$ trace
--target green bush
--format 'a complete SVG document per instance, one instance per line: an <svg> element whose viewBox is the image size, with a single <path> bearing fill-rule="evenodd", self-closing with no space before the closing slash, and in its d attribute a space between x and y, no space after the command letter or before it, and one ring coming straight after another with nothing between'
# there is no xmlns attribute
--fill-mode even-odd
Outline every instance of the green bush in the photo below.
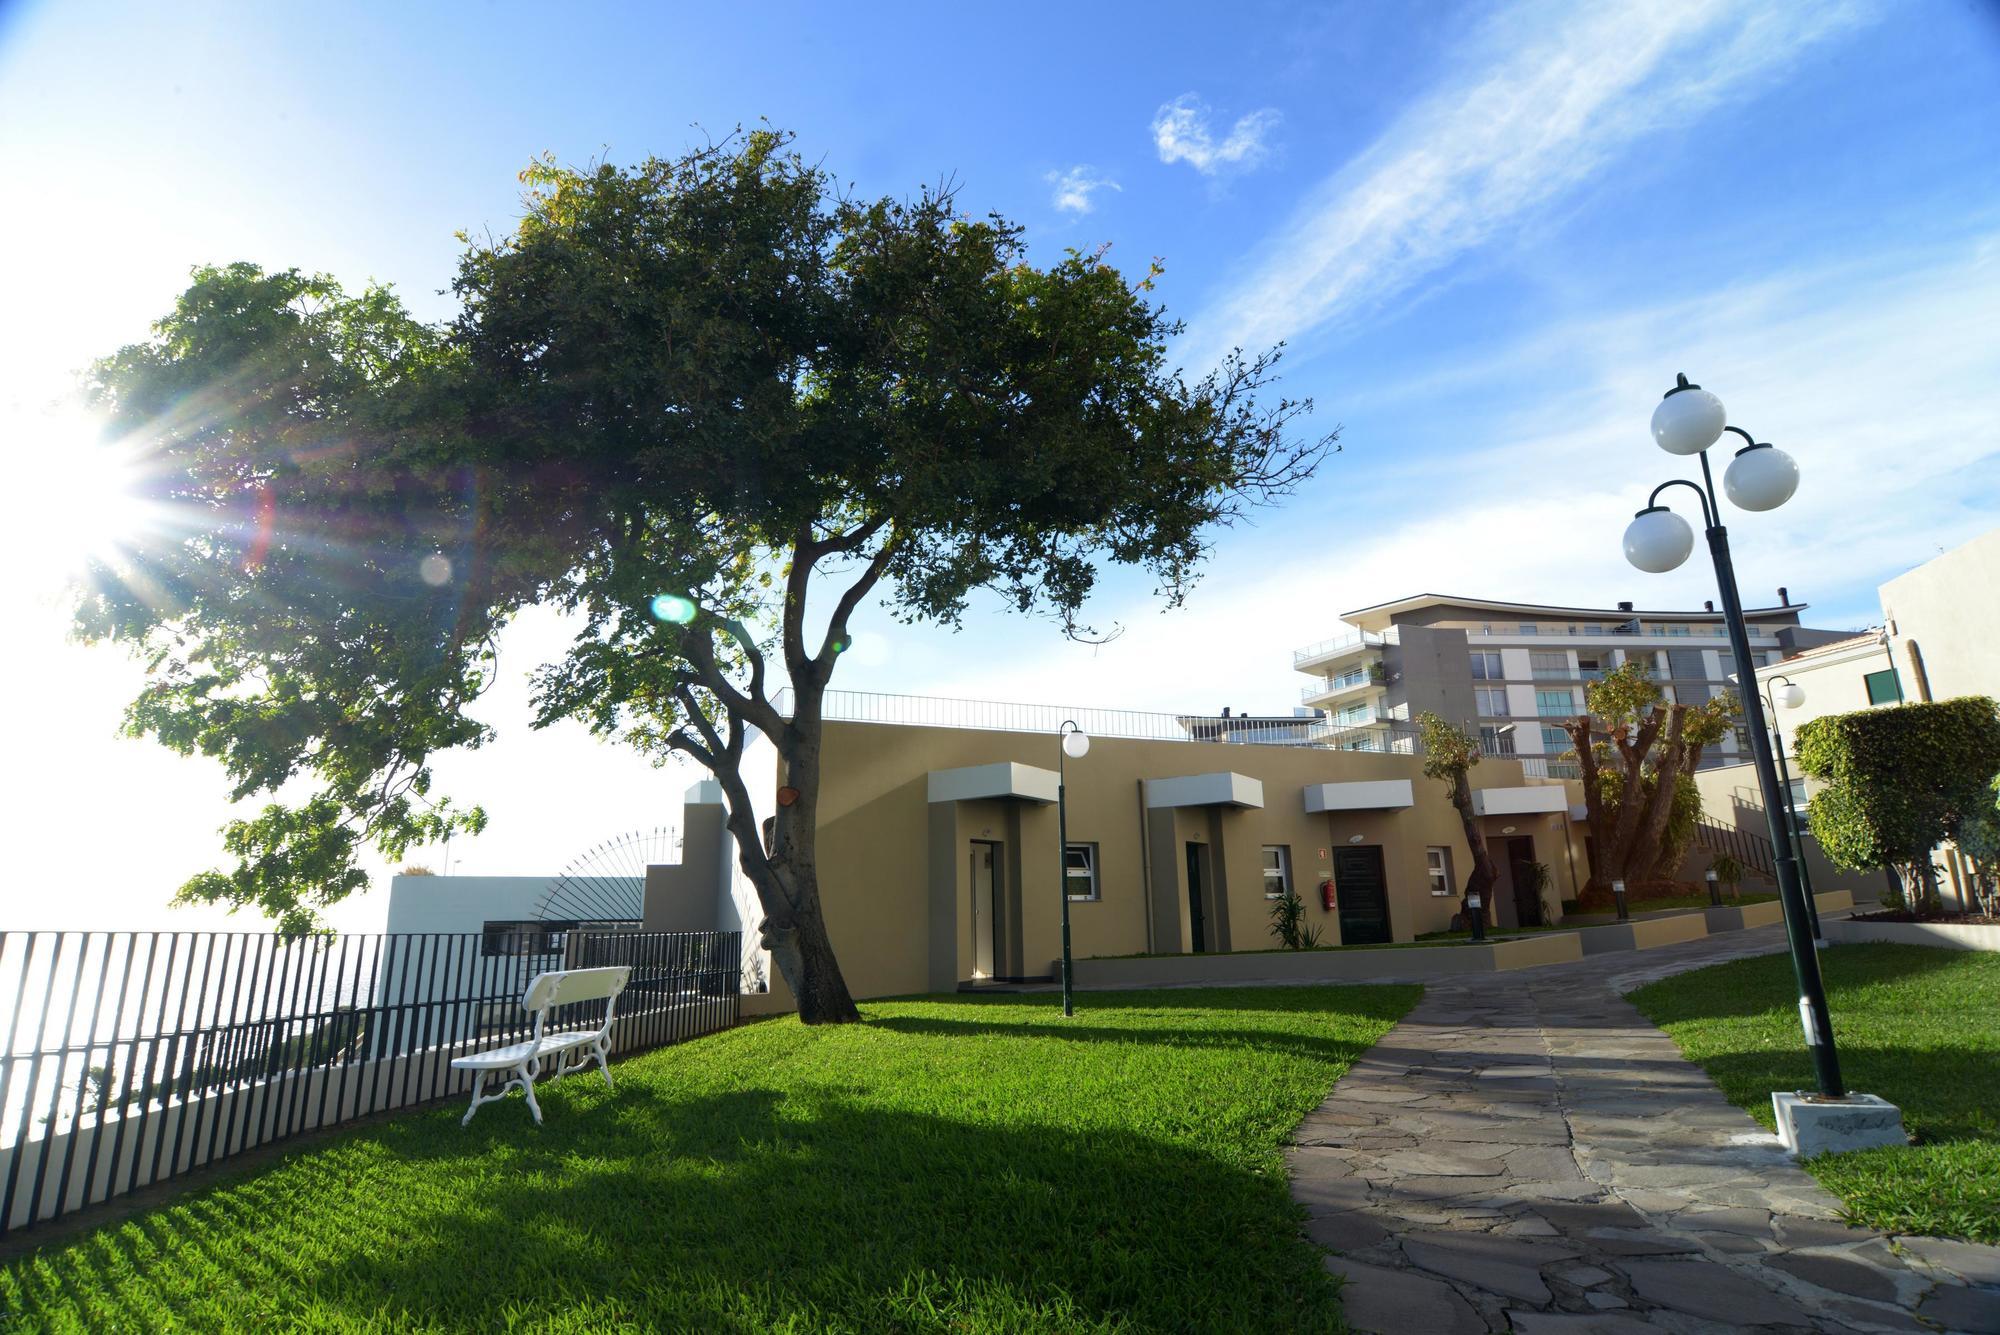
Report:
<svg viewBox="0 0 2000 1335"><path fill-rule="evenodd" d="M1809 820L1813 833L1834 863L1855 870L1887 866L1912 867L1928 898L1935 896L1931 849L1956 836L1969 821L1976 825L1991 800L1991 786L2000 768L2000 709L1991 698L1968 696L1940 702L1916 703L1825 717L1807 722L1797 732L1797 753L1802 771L1825 784L1810 801Z"/></svg>

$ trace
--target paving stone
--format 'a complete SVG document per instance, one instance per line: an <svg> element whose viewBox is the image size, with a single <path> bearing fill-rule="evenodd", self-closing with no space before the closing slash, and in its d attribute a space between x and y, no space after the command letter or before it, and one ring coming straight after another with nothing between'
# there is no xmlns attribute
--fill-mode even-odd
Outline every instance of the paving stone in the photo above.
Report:
<svg viewBox="0 0 2000 1335"><path fill-rule="evenodd" d="M1771 1221L1779 1242L1790 1248L1836 1246L1858 1242L1872 1235L1864 1230L1853 1229L1837 1219L1816 1218L1777 1212Z"/></svg>
<svg viewBox="0 0 2000 1335"><path fill-rule="evenodd" d="M1496 1176L1502 1172L1502 1165L1494 1160L1438 1151L1410 1150L1388 1154L1379 1161L1381 1167L1396 1175L1441 1177Z"/></svg>
<svg viewBox="0 0 2000 1335"><path fill-rule="evenodd" d="M1538 1203L1534 1208L1536 1214L1565 1229L1585 1229L1595 1227L1636 1228L1648 1225L1645 1217L1623 1201L1605 1200L1586 1202L1558 1202Z"/></svg>
<svg viewBox="0 0 2000 1335"><path fill-rule="evenodd" d="M2000 1293L1990 1289L1940 1284L1918 1308L1918 1314L1950 1330L1966 1332L1970 1335L2000 1335Z"/></svg>
<svg viewBox="0 0 2000 1335"><path fill-rule="evenodd" d="M1823 1306L1828 1314L1845 1325L1858 1329L1884 1329L1892 1331L1933 1331L1934 1327L1928 1326L1899 1308L1842 1298L1828 1300Z"/></svg>
<svg viewBox="0 0 2000 1335"><path fill-rule="evenodd" d="M1799 1252L1770 1258L1766 1264L1820 1287L1857 1297L1879 1301L1893 1300L1897 1295L1898 1287L1893 1278L1878 1267L1832 1255Z"/></svg>
<svg viewBox="0 0 2000 1335"><path fill-rule="evenodd" d="M1528 1335L1654 1335L1656 1328L1648 1322L1623 1313L1602 1312L1573 1314L1526 1311L1511 1309L1506 1312L1513 1330ZM1411 1332L1420 1329L1412 1325Z"/></svg>
<svg viewBox="0 0 2000 1335"><path fill-rule="evenodd" d="M1770 1237L1773 1230L1769 1211L1744 1207L1718 1209L1693 1209L1678 1214L1672 1221L1674 1227L1705 1233L1727 1232L1756 1237Z"/></svg>
<svg viewBox="0 0 2000 1335"><path fill-rule="evenodd" d="M1402 1241L1404 1253L1419 1267L1480 1288L1537 1304L1549 1303L1554 1297L1535 1267L1503 1260L1451 1245L1453 1234L1427 1234L1424 1240L1406 1236Z"/></svg>
<svg viewBox="0 0 2000 1335"><path fill-rule="evenodd" d="M1311 1216L1308 1220L1304 1231L1314 1242L1341 1252L1355 1252L1378 1244L1392 1235L1378 1218L1358 1210L1349 1210Z"/></svg>
<svg viewBox="0 0 2000 1335"><path fill-rule="evenodd" d="M1596 1266L1582 1265L1555 1270L1551 1272L1557 1277L1580 1288L1590 1288L1614 1278L1611 1272Z"/></svg>
<svg viewBox="0 0 2000 1335"><path fill-rule="evenodd" d="M1674 1255L1698 1251L1698 1244L1691 1240L1647 1229L1592 1228L1583 1233L1591 1247L1600 1252L1615 1256Z"/></svg>
<svg viewBox="0 0 2000 1335"><path fill-rule="evenodd" d="M1486 1335L1488 1324L1445 1282L1409 1271L1366 1264L1331 1255L1325 1261L1326 1269L1345 1278L1340 1298L1350 1328L1375 1335L1400 1335L1413 1331L1435 1332L1439 1335Z"/></svg>
<svg viewBox="0 0 2000 1335"><path fill-rule="evenodd" d="M1352 1177L1306 1176L1293 1175L1290 1183L1292 1198L1312 1213L1327 1213L1361 1208L1369 1203L1370 1197L1368 1183Z"/></svg>
<svg viewBox="0 0 2000 1335"><path fill-rule="evenodd" d="M1945 1269L1975 1284L2000 1287L2000 1247L1990 1246L1942 1238L1911 1236L1899 1236L1894 1241L1904 1252L1929 1265Z"/></svg>
<svg viewBox="0 0 2000 1335"><path fill-rule="evenodd" d="M1801 1312L1794 1304L1726 1266L1706 1261L1633 1261L1622 1264L1636 1294L1650 1302L1713 1321L1739 1325L1772 1324L1800 1324Z"/></svg>
<svg viewBox="0 0 2000 1335"><path fill-rule="evenodd" d="M1603 1310L1629 1308L1629 1303L1614 1293L1603 1291L1593 1291L1586 1294L1585 1298L1591 1307Z"/></svg>
<svg viewBox="0 0 2000 1335"><path fill-rule="evenodd" d="M1555 1147L1533 1147L1516 1150L1505 1157L1506 1169L1515 1176L1541 1181L1558 1181L1579 1179L1582 1175L1574 1156L1567 1146Z"/></svg>

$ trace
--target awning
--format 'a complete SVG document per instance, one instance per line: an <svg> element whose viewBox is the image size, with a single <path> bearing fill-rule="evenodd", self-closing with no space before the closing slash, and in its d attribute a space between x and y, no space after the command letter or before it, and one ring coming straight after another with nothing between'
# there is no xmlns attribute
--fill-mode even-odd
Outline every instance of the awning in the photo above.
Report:
<svg viewBox="0 0 2000 1335"><path fill-rule="evenodd" d="M1262 808L1264 804L1263 784L1260 780L1236 772L1215 772L1206 774L1147 780L1145 784L1145 801L1148 808L1170 808L1196 806L1228 806L1242 808Z"/></svg>
<svg viewBox="0 0 2000 1335"><path fill-rule="evenodd" d="M1306 785L1303 790L1305 811L1309 813L1392 810L1407 809L1414 805L1413 785L1409 779L1358 781Z"/></svg>
<svg viewBox="0 0 2000 1335"><path fill-rule="evenodd" d="M930 803L1008 798L1040 803L1057 802L1059 777L1056 772L1013 762L997 762L991 764L928 772L928 799Z"/></svg>

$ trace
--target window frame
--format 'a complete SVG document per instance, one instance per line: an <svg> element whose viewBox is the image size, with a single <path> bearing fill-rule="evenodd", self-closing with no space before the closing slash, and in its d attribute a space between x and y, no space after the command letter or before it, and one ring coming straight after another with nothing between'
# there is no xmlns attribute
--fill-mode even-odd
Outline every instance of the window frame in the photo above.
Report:
<svg viewBox="0 0 2000 1335"><path fill-rule="evenodd" d="M1507 689L1504 685L1494 686L1474 686L1476 713L1479 718L1512 718ZM1499 708L1496 710L1487 708L1496 698Z"/></svg>
<svg viewBox="0 0 2000 1335"><path fill-rule="evenodd" d="M1426 846L1427 879L1432 897L1451 898L1455 892L1455 878L1452 865L1451 850L1449 846ZM1439 888L1441 880L1443 888Z"/></svg>
<svg viewBox="0 0 2000 1335"><path fill-rule="evenodd" d="M1863 674L1862 682L1869 707L1885 704L1895 704L1900 702L1900 685L1894 667ZM1876 691L1876 683L1885 677L1889 682L1890 693L1886 696L1878 698Z"/></svg>
<svg viewBox="0 0 2000 1335"><path fill-rule="evenodd" d="M1505 681L1505 667L1501 656L1497 651L1481 650L1472 650L1470 656L1472 671L1472 678L1477 681ZM1494 671L1490 676L1485 669L1490 658Z"/></svg>
<svg viewBox="0 0 2000 1335"><path fill-rule="evenodd" d="M1277 853L1277 864L1275 869L1266 859L1261 867L1264 889L1264 896L1267 901L1279 901L1294 889L1293 869L1290 845L1262 845L1260 858L1267 859L1270 854ZM1280 888L1275 894L1271 888L1273 870L1278 874Z"/></svg>
<svg viewBox="0 0 2000 1335"><path fill-rule="evenodd" d="M1099 844L1095 841L1070 840L1064 846L1063 872L1065 894L1069 902L1101 902L1102 898ZM1072 891L1071 887L1080 877L1070 863L1070 852L1080 850L1085 854L1088 892L1079 894Z"/></svg>

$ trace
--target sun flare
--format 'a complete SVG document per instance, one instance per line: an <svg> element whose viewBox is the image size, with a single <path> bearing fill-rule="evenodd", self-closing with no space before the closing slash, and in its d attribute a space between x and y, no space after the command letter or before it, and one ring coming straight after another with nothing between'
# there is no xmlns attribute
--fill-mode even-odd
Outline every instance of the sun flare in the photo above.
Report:
<svg viewBox="0 0 2000 1335"><path fill-rule="evenodd" d="M96 420L76 411L11 416L0 434L5 441L0 490L0 536L11 578L63 580L80 573L91 561L115 561L152 523L151 507L139 492L140 465L134 450L106 440Z"/></svg>

